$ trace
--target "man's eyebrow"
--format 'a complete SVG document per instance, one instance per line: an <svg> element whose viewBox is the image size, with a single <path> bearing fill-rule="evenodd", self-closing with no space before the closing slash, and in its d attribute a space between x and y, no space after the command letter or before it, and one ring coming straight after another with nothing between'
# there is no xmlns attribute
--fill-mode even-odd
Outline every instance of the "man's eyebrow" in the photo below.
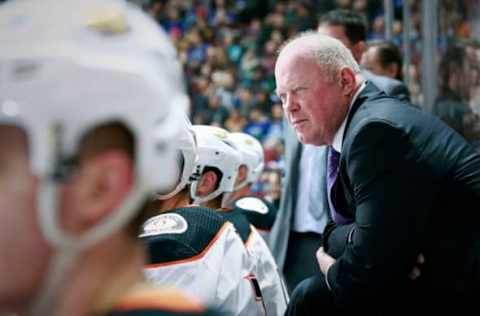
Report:
<svg viewBox="0 0 480 316"><path fill-rule="evenodd" d="M307 89L308 87L307 85L302 83L303 84L296 84L291 86L287 86L285 90L286 91L295 91L293 92L300 90ZM275 91L277 95L280 95L285 93L286 92L279 91L277 88Z"/></svg>

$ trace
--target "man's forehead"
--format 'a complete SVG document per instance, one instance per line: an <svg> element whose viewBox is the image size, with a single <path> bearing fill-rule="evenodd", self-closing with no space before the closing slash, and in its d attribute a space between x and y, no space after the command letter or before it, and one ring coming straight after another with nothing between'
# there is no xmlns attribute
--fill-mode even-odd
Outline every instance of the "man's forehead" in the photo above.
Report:
<svg viewBox="0 0 480 316"><path fill-rule="evenodd" d="M292 55L287 59L285 59L282 65L277 68L276 75L276 79L278 84L283 86L283 88L293 88L292 85L296 85L304 79L306 78L307 74L300 70L306 67L311 70L314 65L312 61L297 55ZM277 90L279 88L277 85Z"/></svg>

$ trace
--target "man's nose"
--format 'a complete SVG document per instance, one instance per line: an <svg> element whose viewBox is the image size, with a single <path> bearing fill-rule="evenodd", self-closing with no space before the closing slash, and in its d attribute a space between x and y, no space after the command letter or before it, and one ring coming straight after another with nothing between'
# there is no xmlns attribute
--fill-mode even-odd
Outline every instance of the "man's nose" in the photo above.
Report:
<svg viewBox="0 0 480 316"><path fill-rule="evenodd" d="M286 97L283 105L285 113L291 113L296 111L299 109L299 105L296 99L293 95L289 93Z"/></svg>

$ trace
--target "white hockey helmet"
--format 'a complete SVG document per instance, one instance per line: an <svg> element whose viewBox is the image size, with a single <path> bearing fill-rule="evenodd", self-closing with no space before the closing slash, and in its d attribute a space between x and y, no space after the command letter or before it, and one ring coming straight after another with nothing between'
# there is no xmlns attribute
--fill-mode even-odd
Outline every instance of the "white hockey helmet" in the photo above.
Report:
<svg viewBox="0 0 480 316"><path fill-rule="evenodd" d="M194 202L200 204L211 200L226 192L233 192L238 169L241 163L241 158L239 152L231 146L227 139L229 132L221 128L212 126L200 125L193 125L192 129L196 135L198 143L198 149L200 170L202 174L205 167L213 167L218 169L223 174L217 189L206 196L199 196L195 193L197 192L198 181L192 182L191 191L191 196L194 200Z"/></svg>
<svg viewBox="0 0 480 316"><path fill-rule="evenodd" d="M228 141L239 151L242 157L242 164L246 165L248 169L247 178L241 183L239 183L235 189L239 189L243 187L247 184L256 182L260 177L264 167L264 153L263 148L260 142L254 137L248 134L244 133L237 132L235 133L229 133L228 137Z"/></svg>
<svg viewBox="0 0 480 316"><path fill-rule="evenodd" d="M156 199L165 200L172 197L182 190L193 181L197 181L200 176L200 169L197 144L196 136L192 129L191 123L186 115L185 115L182 122L183 124L179 133L175 138L175 145L177 149L177 163L175 166L175 174L177 174L177 182L172 188L168 188L164 191L156 193Z"/></svg>
<svg viewBox="0 0 480 316"><path fill-rule="evenodd" d="M41 181L39 200L40 227L49 242L63 249L81 248L98 242L126 223L133 216L147 196L172 186L177 180L174 175L169 173L176 162L173 145L183 113L188 105L188 99L184 89L181 68L176 57L176 51L167 34L138 8L121 0L41 0L8 1L0 6L0 42L4 44L0 52L0 124L16 125L25 131L29 139L31 170ZM135 137L135 160L136 182L133 190L119 209L95 227L80 236L73 236L62 230L57 223L56 196L58 184L63 180L59 176L77 152L79 143L83 135L94 128L110 122L122 123ZM152 168L159 165L163 166L162 172L152 172Z"/></svg>

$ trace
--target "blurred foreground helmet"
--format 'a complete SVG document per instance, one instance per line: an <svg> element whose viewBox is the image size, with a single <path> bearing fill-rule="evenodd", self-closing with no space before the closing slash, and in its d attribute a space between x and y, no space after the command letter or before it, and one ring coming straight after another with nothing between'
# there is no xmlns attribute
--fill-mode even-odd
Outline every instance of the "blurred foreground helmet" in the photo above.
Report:
<svg viewBox="0 0 480 316"><path fill-rule="evenodd" d="M236 189L239 189L249 183L253 183L257 181L261 175L264 167L264 153L263 148L260 142L254 137L248 134L242 133L229 133L228 137L228 141L240 152L242 159L242 164L246 165L248 169L248 173L246 179L241 183L239 183Z"/></svg>
<svg viewBox="0 0 480 316"><path fill-rule="evenodd" d="M173 188L167 188L163 191L157 192L156 197L161 200L165 200L174 196L192 182L198 180L200 176L198 161L199 161L197 143L195 134L192 130L192 126L188 118L184 115L183 125L175 139L175 145L177 149L177 163L175 171L177 175L177 182ZM159 170L158 166L155 170Z"/></svg>
<svg viewBox="0 0 480 316"><path fill-rule="evenodd" d="M202 197L196 194L197 191L198 181L193 182L191 188L191 195L196 203L203 203L213 199L226 192L233 192L236 178L241 161L241 157L238 151L231 146L228 141L228 131L218 127L202 125L193 125L192 129L196 136L198 144L198 149L200 170L202 174L205 167L212 167L217 169L223 174L217 189L206 196Z"/></svg>
<svg viewBox="0 0 480 316"><path fill-rule="evenodd" d="M114 221L107 220L96 231L85 234L83 244L90 244L107 235L131 218L148 195L172 187L178 180L173 172L176 161L176 152L173 143L181 124L188 100L183 87L181 68L177 60L175 49L167 35L153 21L137 8L123 1L105 0L25 0L7 2L0 7L0 123L17 126L25 130L29 138L30 156L32 172L41 178L43 188L58 185L70 162L74 160L82 136L96 127L112 122L122 124L133 134L135 141L135 159L136 181L135 188ZM52 243L74 242L72 238L55 226L56 220L54 195L45 193L40 198L42 228ZM159 165L163 167L160 172L152 172L152 168Z"/></svg>

